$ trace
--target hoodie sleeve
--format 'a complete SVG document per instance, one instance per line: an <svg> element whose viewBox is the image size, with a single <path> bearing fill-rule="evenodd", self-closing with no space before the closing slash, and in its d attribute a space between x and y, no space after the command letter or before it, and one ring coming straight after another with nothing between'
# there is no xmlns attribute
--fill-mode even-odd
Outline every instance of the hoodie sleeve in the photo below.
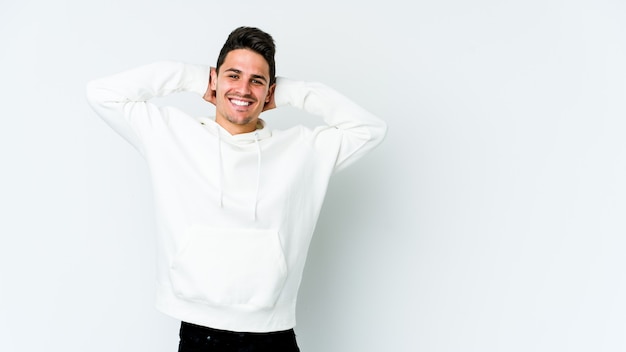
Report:
<svg viewBox="0 0 626 352"><path fill-rule="evenodd" d="M186 64L167 61L163 61L150 64L89 82L86 88L87 99L91 106L102 119L144 155L142 140L145 133L157 127L168 123L168 108L160 108L148 101L152 98L163 96L177 92L194 92L203 96L207 88L210 70L209 66Z"/></svg>
<svg viewBox="0 0 626 352"><path fill-rule="evenodd" d="M335 157L335 171L342 169L358 159L381 143L386 134L387 127L385 122L367 111L346 97L324 84L313 82L294 81L283 77L278 77L275 95L276 106L292 106L303 110L311 114L322 117L327 126L318 127L314 132L315 144L317 149L330 153Z"/></svg>

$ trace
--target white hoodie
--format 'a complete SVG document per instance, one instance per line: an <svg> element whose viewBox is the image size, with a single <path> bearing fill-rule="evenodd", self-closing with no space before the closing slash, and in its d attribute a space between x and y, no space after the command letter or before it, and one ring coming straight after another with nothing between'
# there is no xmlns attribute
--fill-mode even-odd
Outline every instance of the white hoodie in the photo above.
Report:
<svg viewBox="0 0 626 352"><path fill-rule="evenodd" d="M209 67L171 62L159 62L90 82L87 87L88 100L96 112L115 130L139 150L148 163L152 178L158 233L158 278L157 309L182 321L224 330L258 332L286 330L295 327L296 299L310 242L331 175L368 152L381 142L386 132L385 123L333 90L321 84L293 81L278 77L275 95L276 106L293 106L322 117L327 125L313 129L299 126L282 131L270 131L261 120L255 132L231 135L211 118L194 118L173 107L158 107L148 101L152 98L186 90L203 96L208 85Z"/></svg>

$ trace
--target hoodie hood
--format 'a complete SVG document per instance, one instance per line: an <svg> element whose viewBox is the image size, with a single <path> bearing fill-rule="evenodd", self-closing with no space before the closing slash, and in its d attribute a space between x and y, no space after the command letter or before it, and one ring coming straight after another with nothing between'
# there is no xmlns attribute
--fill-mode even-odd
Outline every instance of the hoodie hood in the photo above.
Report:
<svg viewBox="0 0 626 352"><path fill-rule="evenodd" d="M258 119L256 130L251 132L233 135L231 134L219 124L215 122L215 118L207 117L202 117L197 119L210 130L217 134L218 131L222 142L237 145L241 145L253 143L258 139L258 141L271 137L272 133L266 126L265 120Z"/></svg>

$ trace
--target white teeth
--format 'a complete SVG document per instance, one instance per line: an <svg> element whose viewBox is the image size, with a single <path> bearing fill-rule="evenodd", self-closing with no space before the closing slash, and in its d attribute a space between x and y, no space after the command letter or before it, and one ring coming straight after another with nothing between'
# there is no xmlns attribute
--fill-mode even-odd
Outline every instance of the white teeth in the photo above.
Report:
<svg viewBox="0 0 626 352"><path fill-rule="evenodd" d="M231 100L232 103L239 106L249 106L250 104L251 103L243 101L237 100Z"/></svg>

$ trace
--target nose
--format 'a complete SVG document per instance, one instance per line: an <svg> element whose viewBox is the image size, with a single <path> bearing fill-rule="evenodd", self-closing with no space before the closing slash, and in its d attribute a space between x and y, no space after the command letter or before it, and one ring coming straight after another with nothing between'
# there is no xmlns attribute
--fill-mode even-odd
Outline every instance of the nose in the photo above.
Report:
<svg viewBox="0 0 626 352"><path fill-rule="evenodd" d="M236 91L238 94L245 95L249 95L251 91L249 82L245 80L240 80L239 82L238 80L236 87Z"/></svg>

